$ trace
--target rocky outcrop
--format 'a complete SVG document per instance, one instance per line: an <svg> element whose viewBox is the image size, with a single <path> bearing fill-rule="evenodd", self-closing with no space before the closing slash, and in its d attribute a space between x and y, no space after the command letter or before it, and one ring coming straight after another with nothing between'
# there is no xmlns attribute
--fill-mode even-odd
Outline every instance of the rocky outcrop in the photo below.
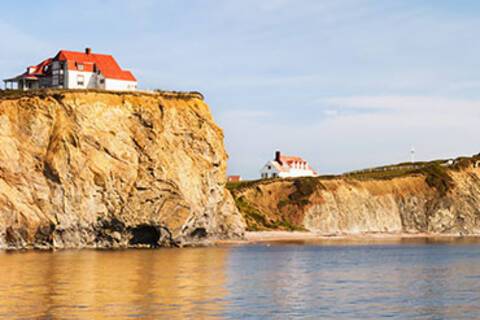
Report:
<svg viewBox="0 0 480 320"><path fill-rule="evenodd" d="M471 235L480 234L480 170L478 166L478 157L460 159L451 164L434 162L424 164L419 168L406 170L402 167L391 167L381 170L341 176L252 182L231 187L238 207L245 217L249 230L308 230L324 235L335 235L373 233L405 233Z"/></svg>
<svg viewBox="0 0 480 320"><path fill-rule="evenodd" d="M208 107L199 94L164 93L117 93L82 91L40 91L31 93L4 93L0 95L0 248L73 248L85 247L104 248L138 246L178 246L216 239L243 237L244 222L237 210L230 194L225 188L227 155L224 149L222 132L213 121Z"/></svg>

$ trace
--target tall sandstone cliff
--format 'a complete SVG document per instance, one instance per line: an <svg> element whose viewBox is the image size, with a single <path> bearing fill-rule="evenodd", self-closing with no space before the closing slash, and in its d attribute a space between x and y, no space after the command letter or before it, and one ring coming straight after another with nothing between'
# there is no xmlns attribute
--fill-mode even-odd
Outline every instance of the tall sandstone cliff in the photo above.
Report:
<svg viewBox="0 0 480 320"><path fill-rule="evenodd" d="M450 234L455 235L480 235L480 180L479 157L461 158L453 164L426 163L419 169L406 170L395 168L388 172L382 171L353 175L285 180L262 181L233 186L232 190L238 207L246 218L249 230L308 230L324 235L334 235L374 233Z"/></svg>
<svg viewBox="0 0 480 320"><path fill-rule="evenodd" d="M199 94L160 93L156 94L58 91L17 94L3 93L0 97L0 248L68 248L91 247L98 248L125 247L138 245L165 246L189 244L211 239L243 237L244 221L238 212L229 193L225 188L227 155L224 149L222 132L213 121L208 107Z"/></svg>

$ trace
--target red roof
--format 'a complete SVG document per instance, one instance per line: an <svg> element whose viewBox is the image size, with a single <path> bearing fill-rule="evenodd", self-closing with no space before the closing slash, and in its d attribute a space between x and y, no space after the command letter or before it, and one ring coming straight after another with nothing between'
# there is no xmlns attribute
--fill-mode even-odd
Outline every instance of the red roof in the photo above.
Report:
<svg viewBox="0 0 480 320"><path fill-rule="evenodd" d="M53 59L52 58L48 58L40 63L40 64L33 66L28 66L27 71L11 79L20 78L32 80L38 80L38 77L43 77L46 73L47 66L51 63Z"/></svg>
<svg viewBox="0 0 480 320"><path fill-rule="evenodd" d="M282 154L281 156L280 154L280 162L279 162L275 159L274 158L273 163L277 170L283 172L289 171L290 169L295 167L295 165L304 165L306 170L310 170L316 174L315 170L309 165L307 161L302 158L298 156L287 156Z"/></svg>
<svg viewBox="0 0 480 320"><path fill-rule="evenodd" d="M91 53L77 52L73 51L61 50L54 59L58 61L66 61L68 70L72 70L92 72L97 68L106 78L119 80L132 81L136 81L136 79L130 71L122 70L114 58L110 55ZM83 65L83 70L79 68L79 65Z"/></svg>
<svg viewBox="0 0 480 320"><path fill-rule="evenodd" d="M300 157L296 156L287 156L281 155L280 158L280 160L282 163L291 164L295 162L300 163L307 163L305 160Z"/></svg>
<svg viewBox="0 0 480 320"><path fill-rule="evenodd" d="M68 70L77 71L93 72L98 69L103 74L105 78L110 79L129 81L137 81L133 74L130 71L122 70L114 58L110 55L89 53L61 50L57 54L54 58L48 58L37 65L28 67L26 72L14 78L22 78L36 80L40 77L47 75L47 67L54 61L66 61Z"/></svg>
<svg viewBox="0 0 480 320"><path fill-rule="evenodd" d="M40 76L44 75L47 66L51 63L53 59L51 58L49 58L43 61L39 64L35 66L32 66L28 67L27 74L30 75Z"/></svg>
<svg viewBox="0 0 480 320"><path fill-rule="evenodd" d="M228 182L240 182L241 180L241 176L237 175L230 175L232 176L228 176Z"/></svg>

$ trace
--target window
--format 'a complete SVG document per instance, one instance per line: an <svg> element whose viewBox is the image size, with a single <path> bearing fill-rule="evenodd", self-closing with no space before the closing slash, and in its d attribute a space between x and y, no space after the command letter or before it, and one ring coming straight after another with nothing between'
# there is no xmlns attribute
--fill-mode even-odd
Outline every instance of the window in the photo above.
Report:
<svg viewBox="0 0 480 320"><path fill-rule="evenodd" d="M77 85L80 86L84 86L84 75L79 74L78 76L77 74Z"/></svg>
<svg viewBox="0 0 480 320"><path fill-rule="evenodd" d="M105 83L105 79L101 79L99 80L100 84L104 84Z"/></svg>
<svg viewBox="0 0 480 320"><path fill-rule="evenodd" d="M84 64L81 63L77 63L77 69L81 71L85 70L84 69Z"/></svg>

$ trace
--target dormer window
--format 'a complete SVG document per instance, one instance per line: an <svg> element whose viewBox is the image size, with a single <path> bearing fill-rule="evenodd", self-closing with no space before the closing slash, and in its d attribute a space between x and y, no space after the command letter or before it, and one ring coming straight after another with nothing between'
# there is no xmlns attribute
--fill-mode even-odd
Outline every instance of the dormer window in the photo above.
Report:
<svg viewBox="0 0 480 320"><path fill-rule="evenodd" d="M84 69L84 64L82 63L77 63L77 68L79 71L83 71Z"/></svg>

